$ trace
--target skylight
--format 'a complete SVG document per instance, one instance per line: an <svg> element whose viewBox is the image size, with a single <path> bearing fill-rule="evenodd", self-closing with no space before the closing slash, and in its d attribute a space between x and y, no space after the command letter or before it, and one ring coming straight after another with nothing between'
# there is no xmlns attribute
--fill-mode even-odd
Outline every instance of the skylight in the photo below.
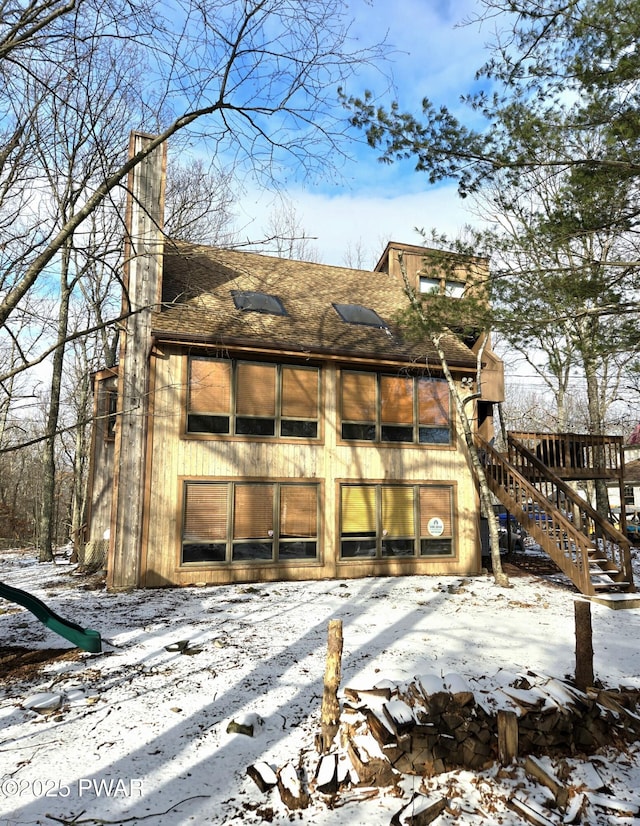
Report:
<svg viewBox="0 0 640 826"><path fill-rule="evenodd" d="M248 291L232 290L231 292L236 308L242 311L251 311L261 313L286 316L287 312L280 298L277 296L267 294L257 291Z"/></svg>
<svg viewBox="0 0 640 826"><path fill-rule="evenodd" d="M353 324L371 326L383 329L388 329L387 323L373 310L358 304L340 304L334 303L332 305L342 320L349 324Z"/></svg>

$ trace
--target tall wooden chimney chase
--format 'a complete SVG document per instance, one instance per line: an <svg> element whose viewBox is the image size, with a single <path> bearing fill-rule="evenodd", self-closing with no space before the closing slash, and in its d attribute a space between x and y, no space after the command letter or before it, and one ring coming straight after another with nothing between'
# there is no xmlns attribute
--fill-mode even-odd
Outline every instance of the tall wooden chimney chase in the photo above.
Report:
<svg viewBox="0 0 640 826"><path fill-rule="evenodd" d="M114 482L107 571L107 587L112 590L127 590L139 586L145 487L145 469L149 416L149 397L152 311L159 305L161 298L164 204L166 169L166 145L162 144L136 164L129 174L126 225L125 258L122 309L128 316L121 332L118 389L118 400L114 468ZM150 145L153 136L135 132L131 134L129 151L131 159Z"/></svg>

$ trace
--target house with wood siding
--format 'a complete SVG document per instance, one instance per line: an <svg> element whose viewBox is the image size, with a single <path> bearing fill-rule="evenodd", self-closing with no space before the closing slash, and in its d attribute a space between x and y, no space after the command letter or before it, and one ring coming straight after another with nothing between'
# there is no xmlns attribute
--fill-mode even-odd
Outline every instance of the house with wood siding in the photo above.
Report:
<svg viewBox="0 0 640 826"><path fill-rule="evenodd" d="M130 183L129 242L125 279L127 307L133 311L123 331L119 367L95 375L96 426L94 431L87 530L89 543L108 543L108 587L115 588L416 574L474 574L481 569L479 499L461 429L438 356L429 342L409 339L397 318L407 305L399 254L417 291L439 286L453 297L474 271L481 276L485 262L460 259L460 267L442 269L440 256L413 245L389 243L373 271L288 260L255 253L176 242L161 236L164 160L159 150L137 169ZM488 440L492 435L492 404L503 399L502 362L485 346L481 361L487 377L470 408L475 427ZM468 389L477 380L478 344L447 333L441 340L455 383ZM134 136L133 152L146 136Z"/></svg>

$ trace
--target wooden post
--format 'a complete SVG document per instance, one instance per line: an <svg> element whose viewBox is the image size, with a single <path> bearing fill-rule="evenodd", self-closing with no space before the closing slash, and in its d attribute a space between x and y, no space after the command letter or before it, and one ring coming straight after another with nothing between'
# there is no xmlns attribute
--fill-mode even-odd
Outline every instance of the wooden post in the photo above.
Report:
<svg viewBox="0 0 640 826"><path fill-rule="evenodd" d="M327 754L338 730L339 725L340 707L337 696L341 675L341 661L343 644L342 627L342 620L330 620L328 628L328 642L323 695L321 711L321 731L316 740L316 747L319 753Z"/></svg>
<svg viewBox="0 0 640 826"><path fill-rule="evenodd" d="M498 754L500 763L504 766L511 764L517 756L518 752L518 718L515 712L504 710L499 710L497 716L498 738Z"/></svg>
<svg viewBox="0 0 640 826"><path fill-rule="evenodd" d="M576 660L575 680L577 688L584 692L589 687L593 686L594 681L593 658L591 603L583 600L576 600L574 604L575 610Z"/></svg>

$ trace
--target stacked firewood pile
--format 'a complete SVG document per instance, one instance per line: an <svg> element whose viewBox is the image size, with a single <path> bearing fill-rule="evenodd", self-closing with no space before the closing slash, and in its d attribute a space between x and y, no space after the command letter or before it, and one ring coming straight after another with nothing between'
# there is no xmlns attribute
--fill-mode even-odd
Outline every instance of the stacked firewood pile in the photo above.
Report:
<svg viewBox="0 0 640 826"><path fill-rule="evenodd" d="M394 769L402 773L431 776L458 766L481 769L494 761L497 750L497 739L491 715L475 698L473 693L462 679L456 676L446 681L430 677L417 678L404 688L383 683L370 690L345 689L341 737L350 759L359 774L364 772L375 751Z"/></svg>
<svg viewBox="0 0 640 826"><path fill-rule="evenodd" d="M482 769L497 761L508 764L518 755L590 754L602 746L635 740L640 734L640 717L634 712L638 697L620 692L594 691L587 694L562 681L530 673L513 684L490 692L473 692L460 675L450 675L441 679L430 676L417 678L405 686L379 685L371 690L346 689L341 731L343 743L352 762L357 768L363 762L358 744L364 733L375 741L376 747L393 769L405 773L429 776L456 768Z"/></svg>
<svg viewBox="0 0 640 826"><path fill-rule="evenodd" d="M504 687L473 691L460 675L422 676L402 685L385 680L370 688L346 687L342 693L342 706L338 731L331 746L318 756L315 766L302 768L289 764L276 771L263 762L249 767L248 773L263 791L277 786L282 800L291 809L307 807L314 791L333 796L346 789L364 791L397 785L405 774L429 777L458 768L481 770L499 762L506 766L519 756L563 755L590 754L603 745L618 745L640 739L640 717L637 713L638 695L632 692L591 690L587 694L562 681L530 673ZM422 819L427 824L438 815L435 810Z"/></svg>

